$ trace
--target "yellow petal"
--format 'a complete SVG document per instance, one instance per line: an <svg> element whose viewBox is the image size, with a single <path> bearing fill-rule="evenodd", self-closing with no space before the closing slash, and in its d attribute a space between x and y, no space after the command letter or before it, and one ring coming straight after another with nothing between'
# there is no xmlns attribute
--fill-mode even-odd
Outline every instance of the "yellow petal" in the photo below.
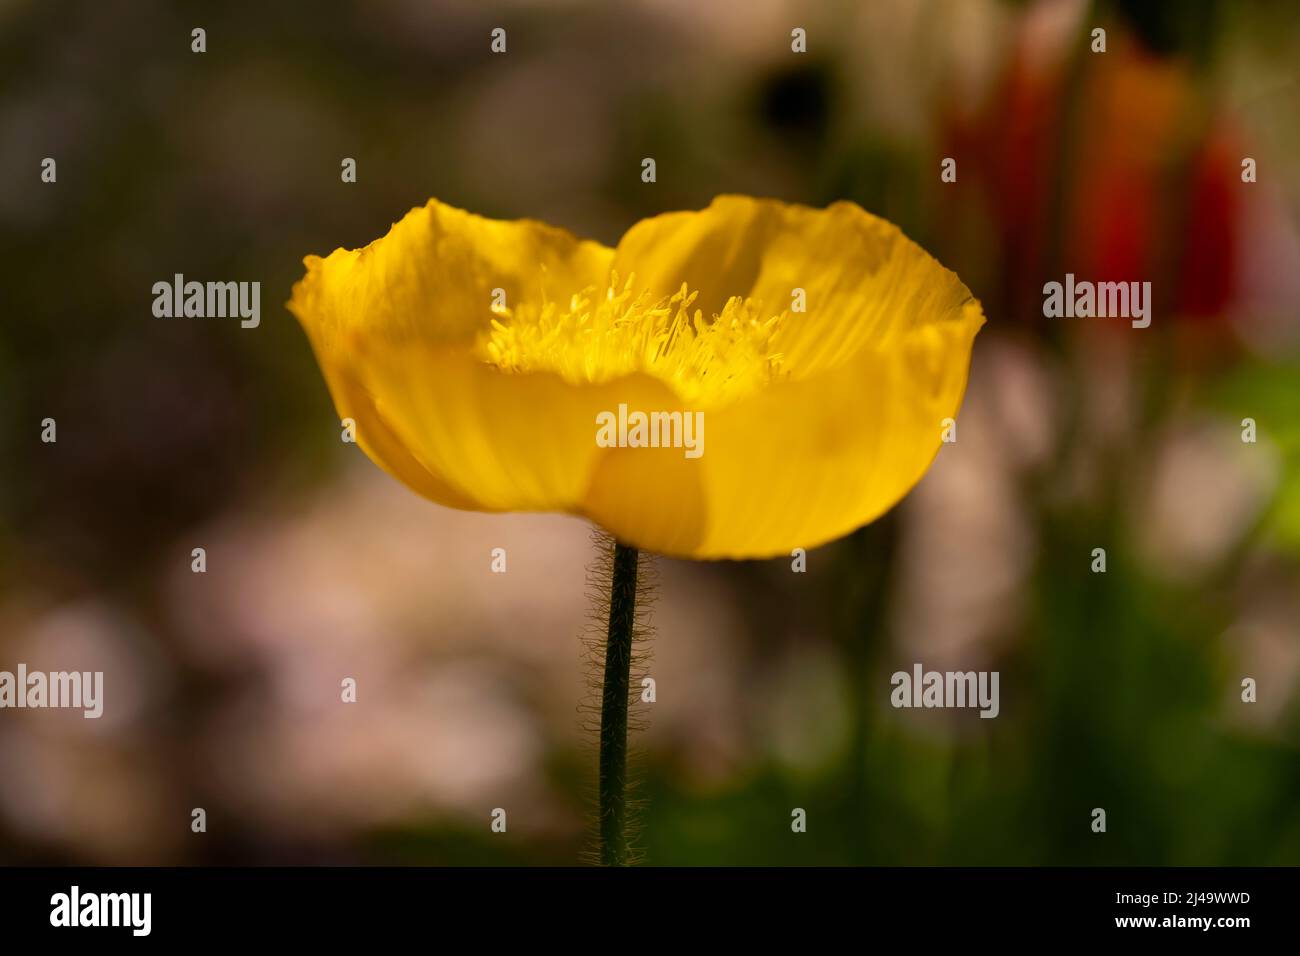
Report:
<svg viewBox="0 0 1300 956"><path fill-rule="evenodd" d="M468 353L441 348L415 347L392 349L386 345L362 350L358 356L359 375L376 397L376 408L414 458L459 494L473 498L479 510L565 511L580 514L590 475L602 451L595 442L597 413L628 399L640 406L660 406L674 402L670 392L649 377L635 376L599 385L575 388L552 373L502 374Z"/></svg>
<svg viewBox="0 0 1300 956"><path fill-rule="evenodd" d="M545 293L555 299L588 285L605 283L613 252L598 243L578 239L565 230L532 220L494 221L431 200L426 206L412 210L382 238L359 250L338 249L324 259L311 255L304 260L309 272L295 287L289 305L315 343L331 348L346 348L348 334L399 342L463 343L473 338L492 318L493 290L502 288L509 304Z"/></svg>
<svg viewBox="0 0 1300 956"><path fill-rule="evenodd" d="M381 467L423 495L448 506L486 510L549 509L562 499L541 494L556 471L556 462L527 458L540 474L530 477L522 468L504 475L494 466L522 456L533 444L518 443L516 456L505 451L478 459L452 451L443 463L430 446L444 447L451 435L481 450L495 448L492 440L473 438L470 423L485 424L491 434L506 435L532 411L544 415L552 406L554 387L538 400L533 385L489 371L467 351L493 318L494 290L502 289L508 304L538 297L566 298L576 289L606 281L613 251L546 224L527 220L504 222L485 219L432 200L397 222L386 236L359 250L337 250L327 257L308 256L306 277L295 286L289 306L308 334L340 417L356 420L358 445ZM576 474L560 489L573 498L571 487L585 479L582 461L557 445L549 449L556 458L565 453ZM498 401L483 401L489 378L502 387ZM545 421L535 423L534 441L545 434ZM515 498L508 492L517 486L530 492Z"/></svg>
<svg viewBox="0 0 1300 956"><path fill-rule="evenodd" d="M669 294L683 283L701 293L697 305L707 316L721 311L729 296L749 297L762 303L765 314L774 315L792 307L794 290L803 289L807 312L792 314L779 337L784 366L791 376L804 377L844 360L865 346L888 349L915 329L955 316L948 314L972 296L953 273L945 269L891 223L868 213L852 202L837 202L824 209L742 196L723 195L703 211L670 213L643 220L627 231L617 246L613 268L621 274L635 272L638 281L660 296Z"/></svg>
<svg viewBox="0 0 1300 956"><path fill-rule="evenodd" d="M822 210L727 195L702 212L671 213L636 224L617 246L614 269L632 271L657 295L683 283L697 290L706 313L739 294L762 302L764 315L790 308L795 288L804 290L807 311L787 316L776 344L782 354L782 379L730 405L706 410L705 453L697 462L708 529L690 557L763 557L824 543L876 518L894 504L921 478L941 446L944 419L955 418L965 389L973 339L985 319L966 286L891 224L845 202ZM661 551L660 519L630 496L611 504L612 489L599 489L606 502L596 517L619 537ZM697 493L692 488L665 486L661 475L654 491L660 504Z"/></svg>

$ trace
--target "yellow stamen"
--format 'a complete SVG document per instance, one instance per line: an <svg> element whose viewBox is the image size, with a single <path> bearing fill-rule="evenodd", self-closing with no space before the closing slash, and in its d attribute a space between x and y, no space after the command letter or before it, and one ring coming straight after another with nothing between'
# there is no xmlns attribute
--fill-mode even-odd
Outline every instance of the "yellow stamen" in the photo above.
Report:
<svg viewBox="0 0 1300 956"><path fill-rule="evenodd" d="M728 299L721 312L706 320L701 310L690 311L698 295L684 285L673 296L655 300L648 291L636 291L631 274L621 286L615 272L603 294L593 285L572 296L566 308L543 297L540 304L530 301L500 310L479 342L479 356L505 373L552 371L573 384L602 382L640 371L662 380L686 401L710 405L724 404L766 385L781 374L782 356L775 347L779 332L789 317L789 310L763 320L760 302L738 296Z"/></svg>

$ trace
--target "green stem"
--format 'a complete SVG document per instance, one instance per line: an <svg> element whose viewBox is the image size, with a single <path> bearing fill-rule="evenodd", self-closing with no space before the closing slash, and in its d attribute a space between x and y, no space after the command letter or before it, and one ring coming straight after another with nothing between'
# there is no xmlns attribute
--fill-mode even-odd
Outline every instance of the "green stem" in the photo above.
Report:
<svg viewBox="0 0 1300 956"><path fill-rule="evenodd" d="M617 542L614 547L613 566L601 705L599 772L600 856L602 865L621 866L629 863L629 849L626 829L627 817L626 788L628 715L631 659L637 588L638 550Z"/></svg>

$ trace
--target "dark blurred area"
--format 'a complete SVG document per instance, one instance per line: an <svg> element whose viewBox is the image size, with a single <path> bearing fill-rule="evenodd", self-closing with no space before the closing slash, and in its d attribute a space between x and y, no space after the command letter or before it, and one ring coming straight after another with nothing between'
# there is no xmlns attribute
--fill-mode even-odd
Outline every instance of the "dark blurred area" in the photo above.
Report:
<svg viewBox="0 0 1300 956"><path fill-rule="evenodd" d="M958 432L919 487L884 520L809 555L806 574L786 560L726 564L661 561L652 668L658 691L636 742L643 846L651 864L1300 864L1300 111L1300 27L1285 3L833 2L642 0L638 2L60 3L0 1L0 668L103 670L107 704L99 721L66 711L0 710L0 863L575 863L586 838L596 745L579 728L590 530L574 518L456 513L417 499L346 444L306 339L284 307L304 255L366 244L430 196L488 216L540 218L610 244L637 219L737 191L818 205L849 198L898 224L967 282L986 310ZM1001 714L890 709L890 673L913 666L1001 672ZM1154 321L1043 318L1042 285L1069 272L1098 281L1151 281ZM174 276L261 282L262 321L155 318L151 287ZM492 28L507 29L507 53L490 52ZM489 572L495 547L507 549L508 573ZM657 183L641 182L641 158L656 158ZM510 814L506 835L489 830L496 807ZM357 680L357 704L339 701L345 677ZM794 807L807 810L807 833L790 832ZM791 52L793 28L807 30L807 53ZM340 181L343 158L356 159L357 183ZM57 182L41 181L43 158L57 159ZM207 833L191 831L192 809L207 811ZM956 182L940 181L943 158L956 158ZM1090 830L1095 807L1107 810L1107 833ZM191 52L193 28L206 30L206 53Z"/></svg>

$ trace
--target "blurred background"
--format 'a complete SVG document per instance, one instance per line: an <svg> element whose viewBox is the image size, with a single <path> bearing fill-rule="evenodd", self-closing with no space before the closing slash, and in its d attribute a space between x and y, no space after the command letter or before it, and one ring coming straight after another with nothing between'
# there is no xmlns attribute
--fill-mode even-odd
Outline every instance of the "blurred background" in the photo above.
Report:
<svg viewBox="0 0 1300 956"><path fill-rule="evenodd" d="M895 222L965 280L986 309L958 434L918 488L884 520L808 555L808 564L660 562L652 667L658 693L636 738L644 858L651 864L1300 864L1300 79L1300 26L1290 4L957 0L798 3L779 0L571 2L129 3L1 1L0 13L0 668L103 670L107 705L100 721L64 711L0 711L0 863L302 863L575 864L586 843L596 744L580 727L591 529L569 517L460 514L416 498L340 440L340 427L304 335L283 307L305 255L365 244L430 195L491 217L537 217L611 244L636 219L736 191L820 205L846 197ZM930 669L999 669L1002 712L891 710L889 675L918 661ZM262 323L153 317L151 285L174 275L262 282ZM1042 284L1064 277L1153 282L1153 322L1042 318ZM340 704L342 678L357 679L358 703ZM505 27L508 53L490 53L489 32ZM508 573L489 573L494 547L507 549ZM489 832L495 807L508 810L508 834ZM57 158L57 185L39 179L45 156ZM657 159L658 183L640 182L645 156ZM808 811L807 833L791 833L792 808ZM1092 808L1107 809L1107 833L1090 831ZM942 158L957 159L957 182L940 182ZM342 158L356 159L358 182L340 182ZM191 53L192 28L207 30L207 53ZM191 572L192 548L207 549L207 573ZM41 442L42 419L57 420L57 444ZM207 833L190 832L194 807L207 810ZM807 53L791 53L793 28L807 30ZM1106 53L1090 52L1093 28L1107 30ZM1090 572L1096 547L1107 549L1107 573ZM1257 681L1257 702L1242 702L1242 679Z"/></svg>

